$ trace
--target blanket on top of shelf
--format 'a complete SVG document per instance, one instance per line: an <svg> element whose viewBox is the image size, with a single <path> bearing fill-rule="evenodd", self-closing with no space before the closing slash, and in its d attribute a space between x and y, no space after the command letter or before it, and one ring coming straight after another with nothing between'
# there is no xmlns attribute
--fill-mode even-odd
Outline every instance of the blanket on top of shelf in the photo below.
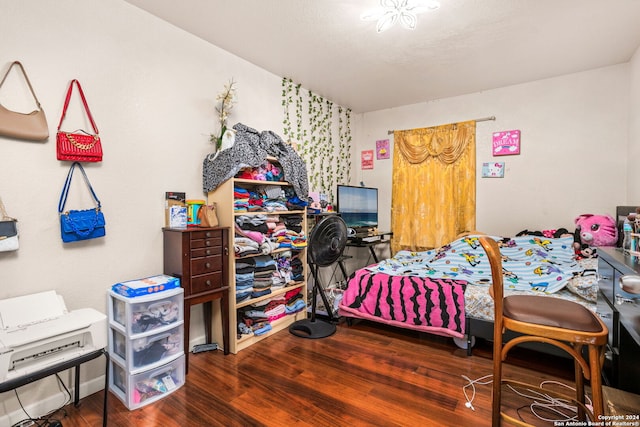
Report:
<svg viewBox="0 0 640 427"><path fill-rule="evenodd" d="M241 169L249 167L258 167L267 161L267 157L271 156L278 159L278 163L282 166L285 180L292 185L297 196L302 200L308 200L308 178L305 162L290 145L284 142L281 137L271 131L258 131L241 123L237 123L232 127L235 133L233 145L228 149L205 156L203 163L203 189L205 193L215 190L219 185L235 176Z"/></svg>

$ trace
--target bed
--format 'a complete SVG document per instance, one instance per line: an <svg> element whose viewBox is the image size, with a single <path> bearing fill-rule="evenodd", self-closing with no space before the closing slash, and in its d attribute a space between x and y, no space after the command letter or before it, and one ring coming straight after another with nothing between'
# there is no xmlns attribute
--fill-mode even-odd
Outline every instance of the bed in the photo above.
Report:
<svg viewBox="0 0 640 427"><path fill-rule="evenodd" d="M457 239L441 248L422 252L399 251L394 257L358 270L350 276L339 305L339 314L349 319L357 318L454 338L458 344L465 342L470 354L473 337L492 338L493 302L489 294L491 274L489 263L477 237L471 235ZM597 258L576 258L573 246L573 237L548 238L527 235L515 237L492 237L498 242L503 259L503 270L505 277L505 296L513 294L535 294L575 301L595 311L598 291L597 276Z"/></svg>

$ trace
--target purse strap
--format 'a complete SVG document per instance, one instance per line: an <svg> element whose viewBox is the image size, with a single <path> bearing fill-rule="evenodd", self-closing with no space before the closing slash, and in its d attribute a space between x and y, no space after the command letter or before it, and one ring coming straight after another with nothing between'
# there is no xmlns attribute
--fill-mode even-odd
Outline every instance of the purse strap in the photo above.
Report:
<svg viewBox="0 0 640 427"><path fill-rule="evenodd" d="M22 64L18 61L14 61L9 67L7 71L0 82L0 88L1 88L6 79L14 65L16 65L20 68L25 79L39 110L43 110L33 88Z"/></svg>
<svg viewBox="0 0 640 427"><path fill-rule="evenodd" d="M16 219L9 216L8 215L3 202L0 196L0 221L17 221Z"/></svg>
<svg viewBox="0 0 640 427"><path fill-rule="evenodd" d="M70 100L74 85L74 83L77 87L87 115L93 128L94 132L96 135L99 133L96 125L91 114L89 107L79 81L77 79L73 79L70 83L67 93L59 125L57 130L60 131L61 126L66 115L67 110Z"/></svg>
<svg viewBox="0 0 640 427"><path fill-rule="evenodd" d="M84 181L89 189L94 200L97 204L97 210L101 210L101 202L97 197L89 181L85 171L82 165L78 162L74 162L71 166L68 173L61 195L59 202L58 210L61 215L64 210L66 203L72 179L74 170L77 166L83 174Z"/></svg>

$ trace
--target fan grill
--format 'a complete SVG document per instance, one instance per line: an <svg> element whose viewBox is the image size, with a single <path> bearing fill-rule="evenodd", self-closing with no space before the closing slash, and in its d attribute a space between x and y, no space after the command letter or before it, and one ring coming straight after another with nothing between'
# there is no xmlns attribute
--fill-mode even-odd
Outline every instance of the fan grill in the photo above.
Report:
<svg viewBox="0 0 640 427"><path fill-rule="evenodd" d="M328 266L336 262L342 254L346 245L347 239L347 226L343 219L338 216L331 216L324 219L313 228L309 237L308 246L308 254L310 262L320 267Z"/></svg>

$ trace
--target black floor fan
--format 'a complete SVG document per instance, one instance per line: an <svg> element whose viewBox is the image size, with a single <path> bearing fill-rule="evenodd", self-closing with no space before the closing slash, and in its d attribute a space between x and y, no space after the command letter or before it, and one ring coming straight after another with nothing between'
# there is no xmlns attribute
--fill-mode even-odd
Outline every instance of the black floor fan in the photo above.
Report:
<svg viewBox="0 0 640 427"><path fill-rule="evenodd" d="M314 280L314 284L312 292L311 313L310 318L299 320L293 323L289 328L290 333L299 337L312 339L328 337L336 332L336 326L333 322L338 319L333 316L333 312L320 281L318 272L318 268L329 266L336 262L342 255L347 241L347 228L343 219L336 215L332 215L325 218L312 228L307 244L308 264ZM321 297L329 317L329 322L316 319L316 305L318 293Z"/></svg>

